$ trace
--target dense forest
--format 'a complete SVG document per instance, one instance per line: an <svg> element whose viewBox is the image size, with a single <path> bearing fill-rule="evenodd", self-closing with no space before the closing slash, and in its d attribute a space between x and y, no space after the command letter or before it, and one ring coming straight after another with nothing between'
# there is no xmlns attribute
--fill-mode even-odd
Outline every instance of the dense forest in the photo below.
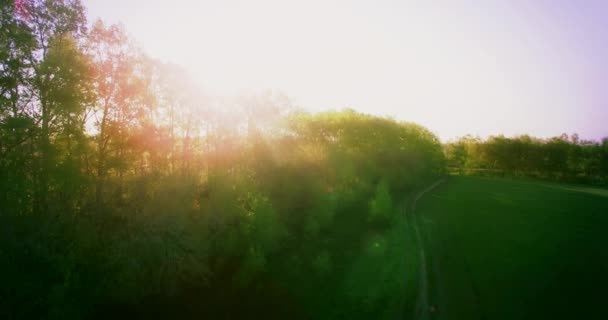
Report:
<svg viewBox="0 0 608 320"><path fill-rule="evenodd" d="M87 25L83 7L77 0L3 1L1 5L0 62L0 317L7 319L38 318L75 318L146 314L153 316L249 315L253 312L261 316L318 317L363 316L403 308L405 286L414 282L414 265L405 255L409 239L402 234L404 195L443 173L444 159L440 143L432 133L417 125L345 111L311 115L293 110L282 96L270 93L232 99L211 99L194 89L183 70L147 58L121 28L98 21Z"/></svg>
<svg viewBox="0 0 608 320"><path fill-rule="evenodd" d="M0 3L0 284L0 319L72 319L120 316L241 318L246 316L296 318L379 318L392 316L412 304L416 282L417 255L404 213L406 197L451 170L495 169L548 177L581 177L592 182L605 183L608 172L608 140L601 144L558 138L546 141L525 137L514 139L495 137L485 141L467 138L443 146L435 135L420 125L349 111L310 114L294 109L283 95L272 93L222 99L206 95L189 80L185 70L147 57L120 26L86 22L85 9L78 0L5 0Z"/></svg>

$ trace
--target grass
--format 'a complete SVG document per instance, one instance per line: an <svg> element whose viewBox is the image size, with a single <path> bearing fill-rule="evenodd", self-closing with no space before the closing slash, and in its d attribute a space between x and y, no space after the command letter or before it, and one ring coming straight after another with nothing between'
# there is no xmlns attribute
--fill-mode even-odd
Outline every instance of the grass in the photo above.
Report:
<svg viewBox="0 0 608 320"><path fill-rule="evenodd" d="M430 304L436 307L431 318L444 319L608 319L608 306L605 302L608 292L608 193L604 190L564 185L478 177L450 177L447 181L420 199L416 209L427 253L430 290Z"/></svg>

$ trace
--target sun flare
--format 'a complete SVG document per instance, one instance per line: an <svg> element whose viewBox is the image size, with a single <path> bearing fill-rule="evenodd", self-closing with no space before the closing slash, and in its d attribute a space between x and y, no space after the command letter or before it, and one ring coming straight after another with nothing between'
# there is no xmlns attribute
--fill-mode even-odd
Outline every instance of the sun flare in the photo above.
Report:
<svg viewBox="0 0 608 320"><path fill-rule="evenodd" d="M90 18L99 17L124 23L140 44L154 57L181 64L195 79L202 88L225 95L271 89L284 91L299 105L313 111L348 108L415 121L431 127L444 139L471 133L485 136L499 132L510 134L533 133L540 136L560 135L564 128L586 136L599 137L607 132L590 122L589 114L608 117L608 110L600 105L602 92L594 84L600 74L578 61L589 60L579 36L585 30L579 25L578 11L566 12L547 11L541 16L536 5L496 3L474 7L451 4L440 5L416 1L400 3L387 1L383 6L343 1L235 1L209 2L184 0L170 1L132 1L125 4L117 0L103 1L87 1ZM539 125L536 119L548 116L552 119ZM586 23L599 22L595 16ZM164 16L162 24L155 17Z"/></svg>

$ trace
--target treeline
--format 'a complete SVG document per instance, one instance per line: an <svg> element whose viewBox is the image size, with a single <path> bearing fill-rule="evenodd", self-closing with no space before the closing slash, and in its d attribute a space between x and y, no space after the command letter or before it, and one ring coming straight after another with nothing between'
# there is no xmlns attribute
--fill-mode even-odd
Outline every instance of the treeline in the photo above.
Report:
<svg viewBox="0 0 608 320"><path fill-rule="evenodd" d="M484 140L469 136L444 145L444 149L448 165L451 171L458 173L496 175L525 176L574 183L608 184L608 138L604 138L601 142L582 140L575 134L569 137L565 133L559 137L547 139L539 139L525 135L511 138L500 136L494 136Z"/></svg>
<svg viewBox="0 0 608 320"><path fill-rule="evenodd" d="M202 94L177 67L156 62L143 54L120 27L97 22L89 25L79 0L0 1L0 284L0 319L69 319L119 317L190 318L209 316L217 318L267 317L296 318L394 318L415 295L417 257L411 237L404 235L407 226L402 204L408 193L444 173L444 156L438 138L420 126L346 111L315 114L292 112L285 97L273 94L218 100Z"/></svg>

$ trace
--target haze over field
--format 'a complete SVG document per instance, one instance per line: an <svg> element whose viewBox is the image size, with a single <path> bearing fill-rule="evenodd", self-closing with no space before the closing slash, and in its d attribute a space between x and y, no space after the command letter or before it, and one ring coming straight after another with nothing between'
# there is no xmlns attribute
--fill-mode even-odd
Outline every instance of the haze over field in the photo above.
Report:
<svg viewBox="0 0 608 320"><path fill-rule="evenodd" d="M604 124L608 117L607 97L604 83L608 83L608 35L608 3L601 1L488 1L481 2L463 1L438 2L418 1L283 1L105 0L84 0L90 21L99 17L109 22L121 22L151 56L182 65L189 70L203 88L220 93L281 89L299 105L314 111L349 107L362 112L392 116L427 126L443 140L469 134L485 136L495 134L513 135L526 133L541 137L557 136L563 132L576 133L585 138L598 139L608 134Z"/></svg>

